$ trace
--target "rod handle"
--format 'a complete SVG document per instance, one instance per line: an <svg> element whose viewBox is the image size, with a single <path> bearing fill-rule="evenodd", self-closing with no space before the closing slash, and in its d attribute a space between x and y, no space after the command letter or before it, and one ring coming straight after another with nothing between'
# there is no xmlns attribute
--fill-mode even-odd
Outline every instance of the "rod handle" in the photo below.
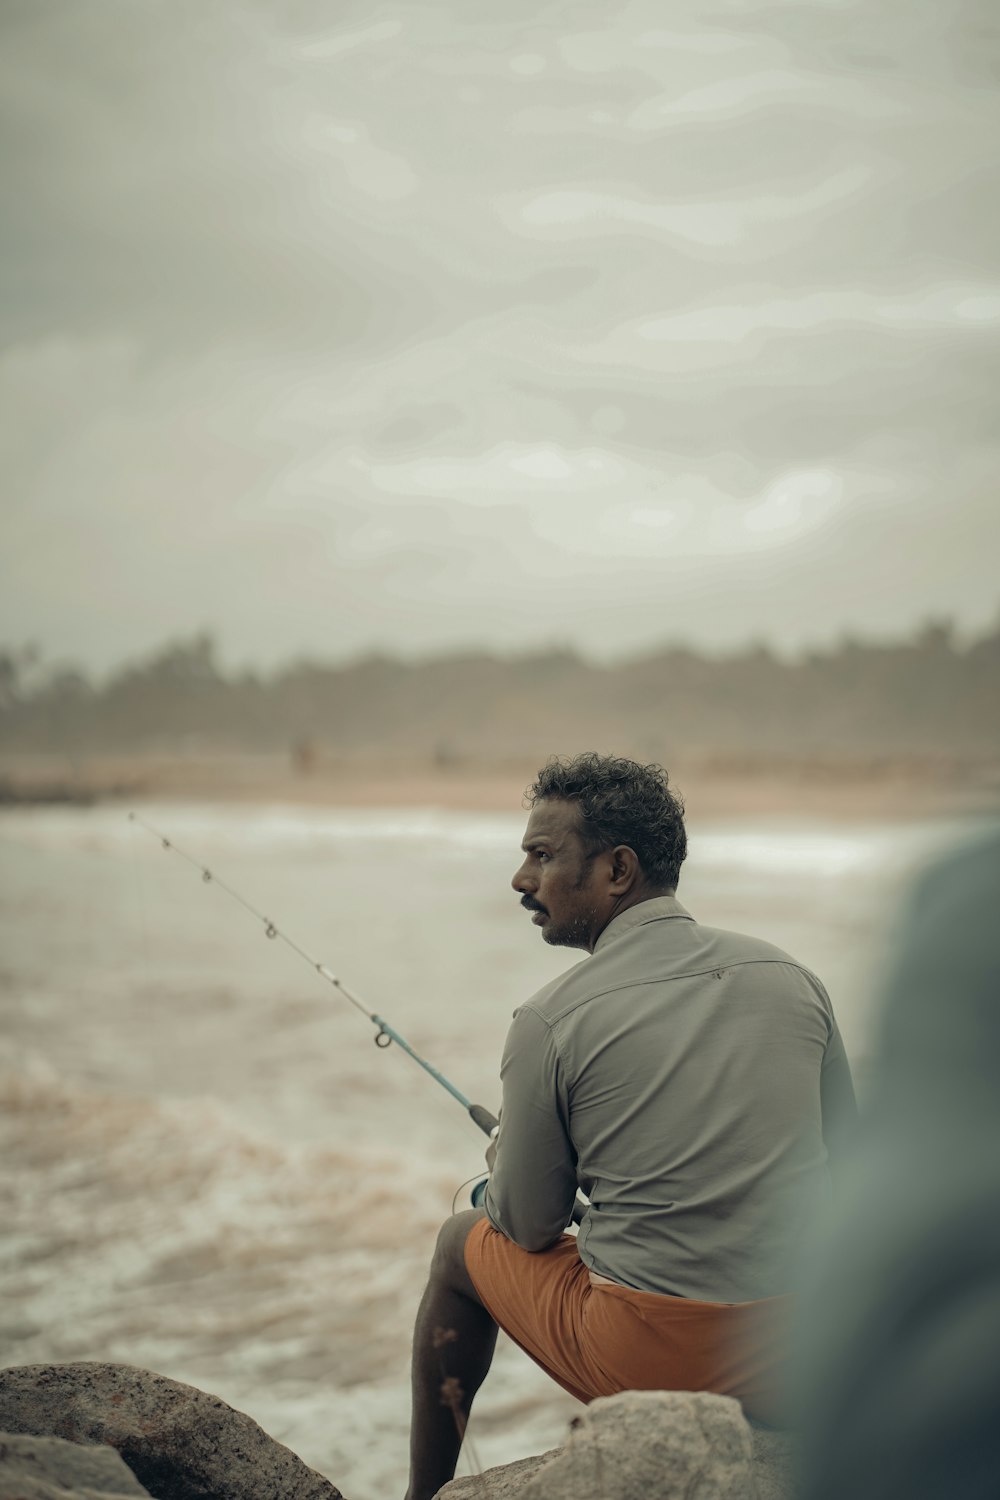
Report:
<svg viewBox="0 0 1000 1500"><path fill-rule="evenodd" d="M473 1121L485 1135L490 1136L498 1126L498 1119L483 1106L475 1103L469 1105L468 1112Z"/></svg>

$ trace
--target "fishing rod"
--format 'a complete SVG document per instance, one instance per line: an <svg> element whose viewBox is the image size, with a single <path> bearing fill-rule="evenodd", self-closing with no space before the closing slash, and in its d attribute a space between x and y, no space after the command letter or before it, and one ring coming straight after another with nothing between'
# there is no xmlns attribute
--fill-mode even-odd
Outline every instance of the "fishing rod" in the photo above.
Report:
<svg viewBox="0 0 1000 1500"><path fill-rule="evenodd" d="M164 850L174 853L200 871L204 884L214 883L263 925L267 939L282 941L300 957L376 1027L375 1044L383 1050L394 1042L462 1106L477 1126L487 1135L493 1137L498 1127L498 1119L483 1106L472 1102L443 1074L417 1052L396 1029L380 1016L367 1010L365 1006L326 965L318 961L224 880L131 810L128 819L159 840Z"/></svg>

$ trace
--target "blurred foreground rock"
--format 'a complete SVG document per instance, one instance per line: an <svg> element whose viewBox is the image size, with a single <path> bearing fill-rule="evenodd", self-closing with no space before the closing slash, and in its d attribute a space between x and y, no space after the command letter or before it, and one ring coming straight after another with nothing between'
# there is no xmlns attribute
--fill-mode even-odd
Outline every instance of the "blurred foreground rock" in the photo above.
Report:
<svg viewBox="0 0 1000 1500"><path fill-rule="evenodd" d="M594 1401L572 1424L566 1446L549 1453L453 1481L439 1492L439 1500L789 1500L792 1495L792 1438L786 1433L750 1427L735 1400L703 1393L630 1392Z"/></svg>
<svg viewBox="0 0 1000 1500"><path fill-rule="evenodd" d="M118 1497L149 1497L149 1493L138 1481L115 1450L105 1445L85 1446L50 1437L38 1437L0 1432L0 1500L78 1500L114 1500Z"/></svg>
<svg viewBox="0 0 1000 1500"><path fill-rule="evenodd" d="M307 1500L343 1500L337 1488L248 1418L219 1399L197 1389L133 1366L85 1362L57 1365L22 1366L0 1370L0 1431L63 1439L74 1444L109 1444L155 1500ZM0 1500L9 1495L32 1500L47 1500L50 1493L67 1500L66 1482L43 1488L0 1489ZM73 1489L101 1493L87 1475L94 1449L79 1448L80 1472L72 1476ZM142 1494L142 1489L103 1492Z"/></svg>

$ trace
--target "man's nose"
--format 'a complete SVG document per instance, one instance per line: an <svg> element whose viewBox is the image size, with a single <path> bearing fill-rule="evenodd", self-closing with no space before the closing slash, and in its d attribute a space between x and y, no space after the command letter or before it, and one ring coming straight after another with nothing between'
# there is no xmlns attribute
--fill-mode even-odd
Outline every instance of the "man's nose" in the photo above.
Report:
<svg viewBox="0 0 1000 1500"><path fill-rule="evenodd" d="M531 878L526 869L526 863L522 863L514 875L511 882L512 888L519 893L524 894L533 888Z"/></svg>

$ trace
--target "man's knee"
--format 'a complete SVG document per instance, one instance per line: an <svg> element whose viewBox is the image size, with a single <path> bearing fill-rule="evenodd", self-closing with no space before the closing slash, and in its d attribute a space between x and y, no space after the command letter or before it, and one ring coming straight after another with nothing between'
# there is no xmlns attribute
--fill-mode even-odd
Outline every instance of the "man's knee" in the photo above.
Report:
<svg viewBox="0 0 1000 1500"><path fill-rule="evenodd" d="M480 1300L467 1270L465 1259L465 1247L468 1236L472 1229L485 1215L483 1209L470 1209L454 1215L445 1221L439 1232L431 1267L432 1279L446 1284L477 1301Z"/></svg>

